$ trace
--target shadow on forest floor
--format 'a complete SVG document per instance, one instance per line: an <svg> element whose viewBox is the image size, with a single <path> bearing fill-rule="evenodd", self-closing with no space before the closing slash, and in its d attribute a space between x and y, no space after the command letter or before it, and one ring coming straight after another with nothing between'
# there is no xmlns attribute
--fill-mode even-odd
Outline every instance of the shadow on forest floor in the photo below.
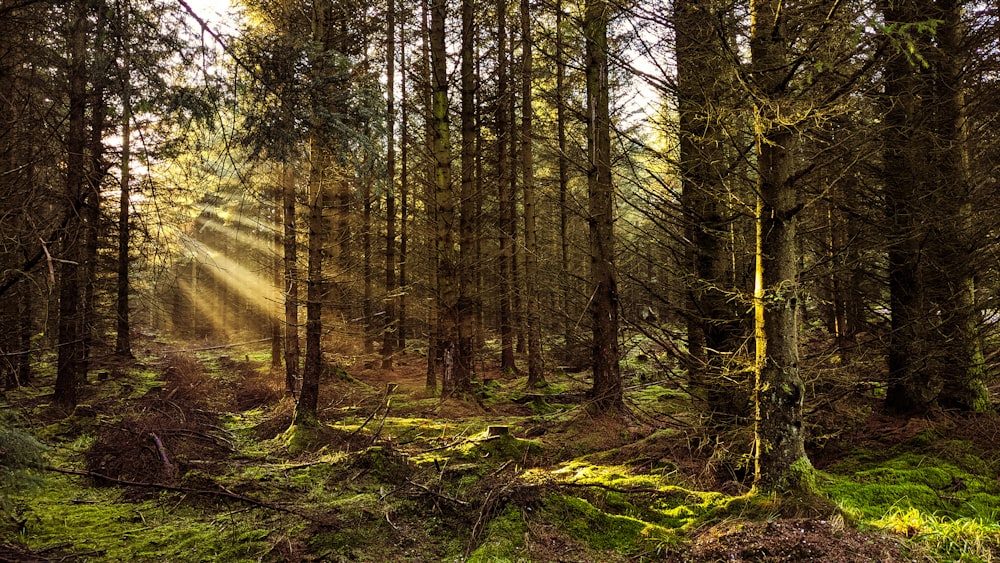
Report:
<svg viewBox="0 0 1000 563"><path fill-rule="evenodd" d="M283 394L283 374L270 373L267 352L247 347L171 353L151 352L138 363L103 366L83 388L81 406L65 419L50 408L52 374L40 373L33 386L7 393L10 420L49 447L42 481L9 497L0 529L0 561L465 561L990 561L1000 556L998 419L894 419L875 414L876 401L863 393L845 397L812 416L810 455L819 471L818 485L840 510L793 507L750 493L746 480L750 435L745 428L712 433L693 414L689 399L668 379L650 371L627 382L628 412L614 418L593 416L585 403L586 373L549 373L546 389L525 391L524 381L481 366L474 397L440 399L425 393L423 358L415 351L396 357L394 370L378 370L376 358L361 355L334 357L321 385L319 429L289 432L294 402Z"/></svg>

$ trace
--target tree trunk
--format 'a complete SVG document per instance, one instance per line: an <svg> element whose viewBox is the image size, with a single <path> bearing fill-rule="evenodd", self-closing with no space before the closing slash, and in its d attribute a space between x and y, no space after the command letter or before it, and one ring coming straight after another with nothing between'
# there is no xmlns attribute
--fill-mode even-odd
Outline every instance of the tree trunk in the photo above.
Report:
<svg viewBox="0 0 1000 563"><path fill-rule="evenodd" d="M800 494L812 493L812 469L804 449L803 414L804 387L798 369L798 329L796 319L799 295L798 280L798 256L795 238L795 221L799 208L792 180L795 135L790 126L781 122L779 111L785 98L788 49L782 10L783 0L754 0L750 6L753 22L750 44L756 95L755 112L758 181L756 277L754 297L756 353L754 398L755 402L755 486L765 492Z"/></svg>
<svg viewBox="0 0 1000 563"><path fill-rule="evenodd" d="M457 360L464 387L471 390L471 378L475 363L476 305L473 298L475 282L479 268L475 253L478 236L476 229L476 204L478 197L476 190L476 150L477 136L475 102L476 78L474 64L474 0L463 0L461 8L462 26L461 51L461 177L459 235L460 251L458 263L459 300L456 306L458 337Z"/></svg>
<svg viewBox="0 0 1000 563"><path fill-rule="evenodd" d="M465 364L461 354L460 329L465 307L460 301L461 296L454 241L455 221L455 196L451 184L451 153L447 61L445 22L447 14L447 0L431 0L430 48L433 86L432 105L433 126L432 149L434 168L436 223L437 300L436 304L439 347L438 351L442 364L442 394L467 393L470 389L469 365Z"/></svg>
<svg viewBox="0 0 1000 563"><path fill-rule="evenodd" d="M402 290L398 299L397 324L396 328L397 336L396 343L400 351L405 351L406 345L407 317L406 312L408 279L407 275L408 261L407 249L408 237L409 149L410 140L409 129L409 117L408 104L403 103L401 110L401 128L400 137L401 151L400 158L401 162L400 179L400 227L399 260L399 286ZM401 58L400 87L400 96L402 100L407 100L406 77L408 72L405 29L405 24L401 24L400 29Z"/></svg>
<svg viewBox="0 0 1000 563"><path fill-rule="evenodd" d="M593 340L592 349L593 386L591 392L595 407L603 414L623 410L622 383L619 367L618 331L619 319L619 307L614 260L614 222L615 218L614 193L611 171L609 93L608 70L608 42L607 37L609 4L604 0L587 0L583 22L586 54L585 72L586 78L589 170L588 178L592 296L591 304Z"/></svg>
<svg viewBox="0 0 1000 563"><path fill-rule="evenodd" d="M130 283L129 275L130 209L131 202L130 198L131 120L132 113L131 102L131 59L130 2L122 2L120 42L122 53L122 71L125 78L122 83L122 145L121 150L118 247L116 318L116 341L115 352L119 357L132 358L130 331L131 330L129 304Z"/></svg>
<svg viewBox="0 0 1000 563"><path fill-rule="evenodd" d="M386 15L386 61L387 65L386 76L387 91L386 96L387 125L386 186L386 232L385 255L385 286L386 296L384 301L385 311L382 336L381 367L387 370L392 368L394 345L398 336L394 332L399 329L396 324L396 223L395 190L396 156L395 125L396 116L395 107L395 0L388 0Z"/></svg>
<svg viewBox="0 0 1000 563"><path fill-rule="evenodd" d="M306 312L306 345L305 362L300 393L296 407L293 424L310 426L317 424L319 381L323 363L321 347L322 327L323 281L322 277L324 246L327 242L328 225L324 215L324 208L326 196L326 178L324 173L329 163L318 134L314 131L310 140L310 157L309 196L308 203L309 217Z"/></svg>
<svg viewBox="0 0 1000 563"><path fill-rule="evenodd" d="M298 245L296 227L296 184L293 169L288 163L282 163L283 270L284 308L285 393L290 396L294 396L298 387L300 362L299 325L298 311L299 307L298 284Z"/></svg>
<svg viewBox="0 0 1000 563"><path fill-rule="evenodd" d="M736 307L730 297L735 292L730 251L728 224L734 211L726 207L728 165L725 147L728 142L721 108L735 83L727 53L724 8L716 3L681 0L675 6L676 22L677 81L680 130L680 167L683 205L689 244L687 251L689 272L686 290L690 301L686 314L688 322L689 378L694 392L706 400L710 415L717 421L731 420L735 416L748 416L749 398L738 383L741 377L733 366L733 356L742 343L742 327Z"/></svg>
<svg viewBox="0 0 1000 563"><path fill-rule="evenodd" d="M498 207L499 256L498 273L500 287L499 314L501 345L501 371L508 374L516 371L514 352L513 288L512 284L513 234L508 231L513 220L513 196L510 183L512 177L508 152L511 130L508 107L510 103L508 63L507 0L499 0L497 6L497 69L498 95L496 110L496 130L498 181Z"/></svg>
<svg viewBox="0 0 1000 563"><path fill-rule="evenodd" d="M83 249L81 211L84 204L86 133L86 62L87 12L85 0L78 0L70 5L72 16L69 39L68 98L69 104L68 127L66 137L66 170L65 193L67 221L60 238L61 258L59 265L59 303L57 373L54 392L54 402L67 410L76 406L78 384L84 359L83 330L83 290L82 269Z"/></svg>
<svg viewBox="0 0 1000 563"><path fill-rule="evenodd" d="M571 279L569 271L570 266L568 228L569 221L568 198L569 174L569 160L567 156L568 144L566 130L566 93L565 84L566 66L562 26L564 17L562 0L556 0L556 105L558 156L559 210L559 228L562 313L562 327L564 346L568 348L573 339L572 331L574 323L570 313L570 287Z"/></svg>
<svg viewBox="0 0 1000 563"><path fill-rule="evenodd" d="M522 71L522 121L521 150L524 208L525 250L525 280L526 324L528 347L528 379L527 384L529 388L545 386L541 340L540 313L541 304L538 295L538 250L536 226L536 202L532 143L533 139L532 79L533 69L531 25L529 0L521 0L520 9L521 13Z"/></svg>
<svg viewBox="0 0 1000 563"><path fill-rule="evenodd" d="M881 5L887 25L915 26L910 53L892 53L886 67L885 160L888 213L890 220L889 272L892 321L889 356L889 384L885 401L888 410L904 414L924 414L938 406L979 413L990 408L975 293L976 260L984 237L974 234L972 187L969 174L964 117L964 68L962 36L961 3L948 0L905 0ZM934 30L920 28L928 19L939 22Z"/></svg>

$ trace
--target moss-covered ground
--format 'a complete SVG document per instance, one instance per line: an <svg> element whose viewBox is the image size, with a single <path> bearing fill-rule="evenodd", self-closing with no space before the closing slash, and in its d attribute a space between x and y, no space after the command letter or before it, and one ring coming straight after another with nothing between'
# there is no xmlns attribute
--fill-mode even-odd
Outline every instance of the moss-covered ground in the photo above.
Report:
<svg viewBox="0 0 1000 563"><path fill-rule="evenodd" d="M284 394L282 374L271 373L264 345L181 352L151 345L147 356L132 362L100 367L108 376L92 376L82 388L81 406L69 417L51 407L52 368L39 367L32 385L5 394L4 428L17 428L44 445L44 469L11 475L2 507L0 560L145 561L861 561L928 560L994 561L1000 554L1000 454L991 445L1000 424L995 419L910 421L881 418L859 409L850 411L854 427L836 432L817 426L810 453L817 461L816 485L833 504L805 508L751 492L747 478L748 435L743 431L711 432L693 415L690 400L659 363L642 356L626 361L628 413L614 418L596 417L586 405L587 375L553 370L544 389L525 390L524 379L486 370L480 374L475 397L442 399L424 392L423 359L415 352L399 355L391 372L373 368L374 357L338 358L321 384L319 427L292 427L293 400Z"/></svg>

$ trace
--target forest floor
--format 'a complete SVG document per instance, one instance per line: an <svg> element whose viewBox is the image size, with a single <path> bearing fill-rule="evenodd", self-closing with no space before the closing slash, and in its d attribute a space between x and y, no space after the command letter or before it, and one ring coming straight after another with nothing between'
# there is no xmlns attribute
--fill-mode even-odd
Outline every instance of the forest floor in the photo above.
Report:
<svg viewBox="0 0 1000 563"><path fill-rule="evenodd" d="M382 370L376 357L344 345L332 356L321 386L319 429L290 428L294 404L283 392L283 375L270 371L266 344L186 350L150 339L139 361L100 364L83 387L80 406L69 416L50 407L54 367L41 364L33 385L5 393L5 420L44 443L46 469L17 491L4 493L0 526L0 561L809 561L1000 561L1000 421L995 417L903 420L879 415L875 395L856 381L817 390L810 414L810 456L818 470L817 485L831 504L788 503L750 493L748 485L749 430L711 431L663 366L642 353L625 360L627 412L615 417L596 417L586 405L587 374L550 368L547 388L526 391L523 377L510 377L483 363L474 396L458 399L429 396L425 389L425 360L416 349L396 357L392 370Z"/></svg>

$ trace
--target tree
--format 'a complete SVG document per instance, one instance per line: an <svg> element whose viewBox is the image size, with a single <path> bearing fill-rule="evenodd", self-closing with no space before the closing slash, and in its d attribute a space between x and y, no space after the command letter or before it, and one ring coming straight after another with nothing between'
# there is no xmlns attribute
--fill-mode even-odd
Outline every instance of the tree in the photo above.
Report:
<svg viewBox="0 0 1000 563"><path fill-rule="evenodd" d="M796 217L801 209L793 182L794 158L796 135L782 105L788 101L789 67L789 40L784 0L752 0L751 5L752 26L750 39L753 85L755 97L754 118L758 181L756 266L755 271L754 306L756 353L754 394L755 410L755 485L764 492L811 493L812 469L804 449L803 404L805 390L798 368L798 328L796 316L800 297L798 283L798 256L795 234Z"/></svg>
<svg viewBox="0 0 1000 563"><path fill-rule="evenodd" d="M455 197L451 183L451 150L445 22L447 15L447 0L431 0L430 46L432 86L432 131L431 146L434 174L436 229L435 237L437 338L439 355L442 363L442 393L467 393L470 389L470 366L462 351L463 325L467 317L462 299L455 249Z"/></svg>
<svg viewBox="0 0 1000 563"><path fill-rule="evenodd" d="M618 342L619 307L614 260L614 226L615 216L611 161L608 65L608 40L609 4L604 0L586 0L583 27L586 44L585 72L586 76L588 143L588 188L592 293L591 309L593 338L592 347L593 386L591 392L595 407L602 412L614 412L623 409Z"/></svg>
<svg viewBox="0 0 1000 563"><path fill-rule="evenodd" d="M513 262L514 226L514 198L511 184L512 176L509 152L512 125L510 120L512 99L508 90L510 77L507 20L508 5L506 0L500 0L497 5L497 80L498 90L495 111L495 123L498 201L497 223L499 238L498 276L500 285L499 308L499 327L501 342L501 370L505 373L512 373L516 371L514 351Z"/></svg>
<svg viewBox="0 0 1000 563"><path fill-rule="evenodd" d="M394 345L398 338L394 332L399 329L396 317L396 211L395 202L396 148L395 129L396 121L395 98L395 72L396 49L395 0L388 0L386 12L386 93L387 138L386 174L387 178L386 197L385 289L386 293L385 302L386 311L382 337L382 369L391 369Z"/></svg>
<svg viewBox="0 0 1000 563"><path fill-rule="evenodd" d="M726 204L731 162L727 149L730 135L725 126L737 108L726 108L735 87L734 68L727 57L729 30L725 4L680 0L675 5L678 110L679 116L679 168L687 234L687 293L690 304L687 313L687 343L690 356L689 378L695 393L706 399L710 414L716 419L747 414L748 401L735 381L739 380L733 356L742 343L744 332L734 295L738 295L730 244L730 226L738 212Z"/></svg>
<svg viewBox="0 0 1000 563"><path fill-rule="evenodd" d="M63 211L67 219L60 237L62 252L59 274L59 345L54 400L60 406L71 409L76 405L79 380L85 376L84 365L85 360L84 333L85 329L84 274L83 224L81 211L86 203L86 166L87 124L86 120L87 98L87 56L88 20L90 16L89 1L78 0L66 5L70 19L68 37L68 114L66 140L65 206Z"/></svg>
<svg viewBox="0 0 1000 563"><path fill-rule="evenodd" d="M887 201L891 228L889 268L892 327L889 355L889 385L885 402L891 411L919 415L938 405L968 412L983 412L990 408L982 345L978 334L979 314L976 299L977 252L983 240L975 235L972 216L973 201L967 147L962 2L947 0L906 0L881 4L887 29L899 37L902 49L892 53L886 65L885 162Z"/></svg>
<svg viewBox="0 0 1000 563"><path fill-rule="evenodd" d="M473 0L463 0L461 6L462 29L461 34L461 184L459 196L459 225L458 287L459 296L455 311L458 333L457 362L460 367L458 376L462 378L460 389L469 390L473 367L475 363L476 301L471 297L479 268L475 250L478 237L476 229L477 178L476 171L477 156L476 152L478 134L476 120L475 94L477 80L474 65L475 21L474 4Z"/></svg>
<svg viewBox="0 0 1000 563"><path fill-rule="evenodd" d="M528 346L528 387L539 387L545 385L541 341L540 308L538 281L538 269L539 249L537 241L535 181L532 144L533 140L532 78L533 66L530 1L521 0L522 87L521 96L522 106L521 167L523 181L524 207L523 215L525 234L525 283L526 323Z"/></svg>
<svg viewBox="0 0 1000 563"><path fill-rule="evenodd" d="M131 171L130 167L131 153L131 135L132 105L130 73L131 67L130 29L129 24L131 9L130 0L122 0L119 4L119 19L121 26L117 37L122 55L121 60L123 81L121 85L122 99L122 143L121 152L119 214L118 219L118 257L116 310L117 314L115 351L117 355L128 358L132 357L131 344L131 328L129 306L130 285L129 280L129 246L131 238L130 224L131 190Z"/></svg>

